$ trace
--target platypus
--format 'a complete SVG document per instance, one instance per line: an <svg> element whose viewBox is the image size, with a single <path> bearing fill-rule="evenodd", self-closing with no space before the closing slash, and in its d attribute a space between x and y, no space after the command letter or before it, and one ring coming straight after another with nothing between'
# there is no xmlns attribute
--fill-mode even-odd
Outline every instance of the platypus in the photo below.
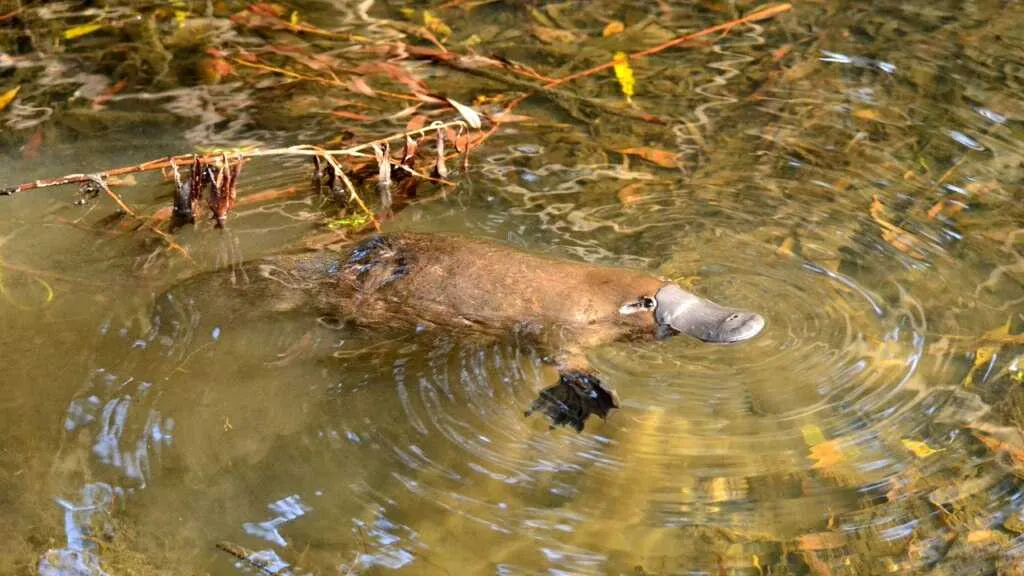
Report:
<svg viewBox="0 0 1024 576"><path fill-rule="evenodd" d="M583 359L585 349L619 340L661 339L680 333L708 342L735 343L755 337L766 325L763 317L753 312L722 306L687 291L672 282L642 271L564 260L532 254L498 242L473 239L454 234L395 233L374 235L342 250L267 257L242 266L241 286L250 290L245 299L266 300L271 308L282 311L308 307L368 326L404 324L419 327L442 327L529 339L550 355L559 370L559 382L541 392L525 414L541 410L557 425L568 425L580 431L591 413L603 418L619 404L616 395L605 388Z"/></svg>

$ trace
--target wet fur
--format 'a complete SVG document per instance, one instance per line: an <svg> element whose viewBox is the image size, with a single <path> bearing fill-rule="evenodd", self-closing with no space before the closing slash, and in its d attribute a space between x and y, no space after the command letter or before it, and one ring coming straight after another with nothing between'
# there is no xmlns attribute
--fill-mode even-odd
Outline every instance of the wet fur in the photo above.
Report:
<svg viewBox="0 0 1024 576"><path fill-rule="evenodd" d="M619 310L624 304L653 296L665 281L643 272L542 257L495 242L475 240L453 235L404 233L371 237L342 252L323 251L309 254L277 256L249 263L227 275L223 272L212 273L218 279L202 281L203 289L224 292L243 290L235 300L253 308L262 306L277 312L309 308L369 327L398 325L436 327L529 340L554 356L560 372L560 381L543 391L527 412L538 411L548 415L555 425L568 425L580 431L591 413L604 418L618 401L589 369L581 353L587 348L625 338L653 338L656 331L652 313L623 315Z"/></svg>

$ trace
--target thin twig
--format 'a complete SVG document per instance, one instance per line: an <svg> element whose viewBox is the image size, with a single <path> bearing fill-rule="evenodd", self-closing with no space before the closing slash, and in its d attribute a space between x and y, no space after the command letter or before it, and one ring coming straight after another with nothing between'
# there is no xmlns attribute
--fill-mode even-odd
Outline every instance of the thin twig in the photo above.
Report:
<svg viewBox="0 0 1024 576"><path fill-rule="evenodd" d="M97 186L115 202L123 212L133 217L137 217L136 213L122 201L120 197L110 189L104 180L104 176L97 174L89 175L89 182Z"/></svg>
<svg viewBox="0 0 1024 576"><path fill-rule="evenodd" d="M354 200L360 208L366 213L370 220L376 231L380 231L380 224L373 211L366 205L358 194L353 184L337 161L332 157L325 153L321 155L333 168L336 176L341 179L349 194L350 200Z"/></svg>
<svg viewBox="0 0 1024 576"><path fill-rule="evenodd" d="M14 10L4 14L0 16L0 22L2 22L12 18L17 15L21 13L24 9L23 7L19 7Z"/></svg>

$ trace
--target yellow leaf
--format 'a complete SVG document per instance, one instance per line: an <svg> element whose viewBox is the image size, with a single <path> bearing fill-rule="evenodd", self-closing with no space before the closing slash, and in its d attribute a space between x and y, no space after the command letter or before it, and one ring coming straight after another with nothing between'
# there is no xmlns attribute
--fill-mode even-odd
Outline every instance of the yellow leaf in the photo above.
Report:
<svg viewBox="0 0 1024 576"><path fill-rule="evenodd" d="M908 439L902 439L901 442L905 448L906 448L919 458L925 458L933 454L942 450L943 449L934 449L924 442Z"/></svg>
<svg viewBox="0 0 1024 576"><path fill-rule="evenodd" d="M185 25L188 14L188 11L180 10L175 10L174 13L174 17L176 22L179 29L183 29Z"/></svg>
<svg viewBox="0 0 1024 576"><path fill-rule="evenodd" d="M72 39L89 34L98 30L104 26L101 24L91 23L93 24L87 24L74 27L64 31L62 36L66 39Z"/></svg>
<svg viewBox="0 0 1024 576"><path fill-rule="evenodd" d="M989 345L979 346L975 352L975 356L974 361L964 380L964 387L971 388L974 384L976 373L987 368L995 355L1001 349L1001 344ZM983 336L984 340L992 342L1000 342L1009 336L1010 324L1009 319L1005 324L998 328L986 332Z"/></svg>
<svg viewBox="0 0 1024 576"><path fill-rule="evenodd" d="M857 110L852 113L853 116L859 119L872 121L877 119L879 116L879 112L876 110L866 108Z"/></svg>
<svg viewBox="0 0 1024 576"><path fill-rule="evenodd" d="M845 458L840 448L839 443L835 440L828 440L815 445L811 447L809 457L816 462L812 466L813 469L826 469L831 468L842 462Z"/></svg>
<svg viewBox="0 0 1024 576"><path fill-rule="evenodd" d="M452 34L452 30L441 19L436 17L430 12L430 11L426 10L423 13L423 21L427 29L444 37L450 36Z"/></svg>
<svg viewBox="0 0 1024 576"><path fill-rule="evenodd" d="M634 92L635 81L632 70L629 64L628 57L625 53L620 51L615 53L613 59L615 75L628 102L630 102Z"/></svg>
<svg viewBox="0 0 1024 576"><path fill-rule="evenodd" d="M822 431L816 426L812 424L809 424L802 427L801 430L805 443L809 446L813 446L824 442L825 440Z"/></svg>
<svg viewBox="0 0 1024 576"><path fill-rule="evenodd" d="M795 242L793 237L788 237L783 240L780 246L776 250L776 254L783 256L793 256L793 247Z"/></svg>
<svg viewBox="0 0 1024 576"><path fill-rule="evenodd" d="M20 89L20 85L8 90L0 95L0 111L7 107L14 99L18 93Z"/></svg>
<svg viewBox="0 0 1024 576"><path fill-rule="evenodd" d="M624 24L620 21L615 20L608 23L602 32L602 37L608 37L622 32L625 28Z"/></svg>
<svg viewBox="0 0 1024 576"><path fill-rule="evenodd" d="M992 530L971 530L966 537L966 542L969 544L975 544L995 539L998 537L998 533Z"/></svg>
<svg viewBox="0 0 1024 576"><path fill-rule="evenodd" d="M292 11L290 18L290 24L294 26L298 24L299 22L299 15L298 11Z"/></svg>

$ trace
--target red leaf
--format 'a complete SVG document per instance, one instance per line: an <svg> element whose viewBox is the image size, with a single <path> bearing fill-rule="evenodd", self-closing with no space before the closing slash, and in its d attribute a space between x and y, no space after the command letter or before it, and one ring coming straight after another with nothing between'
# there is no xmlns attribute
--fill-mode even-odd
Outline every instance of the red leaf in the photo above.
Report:
<svg viewBox="0 0 1024 576"><path fill-rule="evenodd" d="M375 92L366 82L362 77L356 76L349 77L349 87L352 91L371 97L375 96Z"/></svg>
<svg viewBox="0 0 1024 576"><path fill-rule="evenodd" d="M508 123L527 122L536 120L531 117L523 115L514 114L507 112L500 112L498 113L488 115L489 119L494 123L499 124Z"/></svg>
<svg viewBox="0 0 1024 576"><path fill-rule="evenodd" d="M637 156L643 159L663 167L670 168L678 167L678 153L650 147L633 147L619 150L620 153Z"/></svg>
<svg viewBox="0 0 1024 576"><path fill-rule="evenodd" d="M344 110L335 110L331 112L332 115L344 118L360 121L366 121L371 119L370 117L362 114L357 113Z"/></svg>
<svg viewBox="0 0 1024 576"><path fill-rule="evenodd" d="M426 125L427 118L426 116L417 114L412 117L409 121L405 127L405 132L410 132L421 128Z"/></svg>

